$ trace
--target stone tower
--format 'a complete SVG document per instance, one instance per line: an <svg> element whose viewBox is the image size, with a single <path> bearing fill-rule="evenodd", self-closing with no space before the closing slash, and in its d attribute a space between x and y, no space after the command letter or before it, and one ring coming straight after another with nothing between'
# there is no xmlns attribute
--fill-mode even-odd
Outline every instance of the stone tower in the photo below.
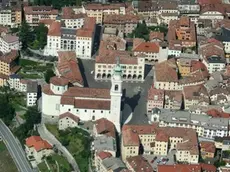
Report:
<svg viewBox="0 0 230 172"><path fill-rule="evenodd" d="M117 63L114 69L113 74L111 78L111 82L112 84L110 92L111 99L110 108L110 115L109 120L114 123L118 132L120 133L121 129L121 107L122 89L122 69L120 63L119 58L117 58Z"/></svg>

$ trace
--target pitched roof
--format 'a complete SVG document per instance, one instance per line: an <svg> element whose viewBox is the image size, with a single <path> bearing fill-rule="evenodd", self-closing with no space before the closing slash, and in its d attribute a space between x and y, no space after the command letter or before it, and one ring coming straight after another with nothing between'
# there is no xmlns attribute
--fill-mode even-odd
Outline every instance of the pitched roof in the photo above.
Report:
<svg viewBox="0 0 230 172"><path fill-rule="evenodd" d="M176 164L174 165L158 165L157 167L157 171L160 172L192 172L190 171L195 172L201 172L201 166L198 164Z"/></svg>
<svg viewBox="0 0 230 172"><path fill-rule="evenodd" d="M8 53L4 54L0 56L0 61L2 61L9 64L13 61L18 57L18 51L14 50L12 50Z"/></svg>
<svg viewBox="0 0 230 172"><path fill-rule="evenodd" d="M74 121L78 123L80 120L80 118L69 112L65 112L65 113L59 115L59 120L67 117L72 119Z"/></svg>
<svg viewBox="0 0 230 172"><path fill-rule="evenodd" d="M145 158L140 155L136 156L127 158L127 162L129 165L133 170L133 171L140 172L153 172L153 168L152 167Z"/></svg>
<svg viewBox="0 0 230 172"><path fill-rule="evenodd" d="M110 90L108 89L96 88L92 88L82 87L84 88L78 87L71 87L62 95L72 97L90 97L95 99L99 98L106 99L110 99Z"/></svg>
<svg viewBox="0 0 230 172"><path fill-rule="evenodd" d="M161 82L178 82L178 80L177 67L175 59L171 59L157 64L155 66L155 71L156 81Z"/></svg>
<svg viewBox="0 0 230 172"><path fill-rule="evenodd" d="M215 153L216 148L214 142L202 141L201 140L200 145L201 149L206 152L213 153Z"/></svg>
<svg viewBox="0 0 230 172"><path fill-rule="evenodd" d="M101 160L103 160L112 156L112 154L108 152L100 151L102 152L97 153L97 156L100 157Z"/></svg>
<svg viewBox="0 0 230 172"><path fill-rule="evenodd" d="M34 147L34 149L38 152L44 149L52 149L52 146L45 140L44 140L39 136L30 136L32 137L28 137L26 140L26 145L29 147Z"/></svg>
<svg viewBox="0 0 230 172"><path fill-rule="evenodd" d="M72 7L63 7L62 10L62 14L61 18L64 19L75 19L84 18L88 15L81 13L75 14L75 13Z"/></svg>
<svg viewBox="0 0 230 172"><path fill-rule="evenodd" d="M86 109L90 109L105 110L110 110L110 100L95 100L79 99L75 99L74 106L75 108Z"/></svg>
<svg viewBox="0 0 230 172"><path fill-rule="evenodd" d="M58 54L58 63L57 67L60 74L65 78L69 80L69 82L73 83L77 82L82 85L84 84L82 75L81 74L80 67L79 69L78 61L76 57L76 53L75 52L67 51L59 51Z"/></svg>
<svg viewBox="0 0 230 172"><path fill-rule="evenodd" d="M164 33L155 31L151 31L149 35L149 39L150 41L154 39L161 39L159 40L164 41Z"/></svg>
<svg viewBox="0 0 230 172"><path fill-rule="evenodd" d="M69 81L69 80L61 76L59 77L60 76L55 76L51 78L50 79L50 83L57 86L63 86L68 85Z"/></svg>
<svg viewBox="0 0 230 172"><path fill-rule="evenodd" d="M160 47L158 42L144 42L140 43L140 44L136 46L137 47L132 50L135 52L139 52L154 53L159 53Z"/></svg>
<svg viewBox="0 0 230 172"><path fill-rule="evenodd" d="M163 101L164 99L164 90L157 89L152 86L148 91L148 100Z"/></svg>
<svg viewBox="0 0 230 172"><path fill-rule="evenodd" d="M98 134L103 134L107 136L112 136L110 137L116 138L116 130L114 124L110 121L105 118L101 118L95 121L95 126Z"/></svg>
<svg viewBox="0 0 230 172"><path fill-rule="evenodd" d="M49 28L48 33L49 36L61 36L61 23L56 21L52 22L52 23Z"/></svg>

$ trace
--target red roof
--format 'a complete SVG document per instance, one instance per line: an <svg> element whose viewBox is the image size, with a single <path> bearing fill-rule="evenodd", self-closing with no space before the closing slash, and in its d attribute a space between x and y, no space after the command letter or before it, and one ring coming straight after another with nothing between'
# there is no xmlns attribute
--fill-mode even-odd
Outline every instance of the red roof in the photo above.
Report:
<svg viewBox="0 0 230 172"><path fill-rule="evenodd" d="M176 164L174 165L159 165L157 166L158 170L156 171L161 172L201 172L201 166L198 164Z"/></svg>
<svg viewBox="0 0 230 172"><path fill-rule="evenodd" d="M113 136L111 137L116 138L116 132L114 124L110 121L104 118L102 118L95 121L95 126L98 134L103 134L109 136Z"/></svg>
<svg viewBox="0 0 230 172"><path fill-rule="evenodd" d="M69 81L69 80L63 77L53 76L55 77L50 78L50 82L51 84L59 86L63 86L68 85Z"/></svg>
<svg viewBox="0 0 230 172"><path fill-rule="evenodd" d="M155 53L159 53L159 48L160 50L159 44L156 42L142 42L144 43L140 43L133 51L138 52L144 52L148 53L146 52Z"/></svg>
<svg viewBox="0 0 230 172"><path fill-rule="evenodd" d="M68 112L61 114L59 117L59 119L62 119L68 117L72 119L73 120L78 123L80 119L80 118L76 116L69 112Z"/></svg>
<svg viewBox="0 0 230 172"><path fill-rule="evenodd" d="M103 160L112 156L112 154L108 152L100 151L102 152L97 153L97 157L98 155L102 161Z"/></svg>
<svg viewBox="0 0 230 172"><path fill-rule="evenodd" d="M39 136L32 136L26 139L26 145L29 147L34 147L34 148L37 152L45 149L52 149L52 145L51 145L45 140L44 140Z"/></svg>
<svg viewBox="0 0 230 172"><path fill-rule="evenodd" d="M61 36L61 23L56 21L54 22L52 22L52 24L50 26L48 33L49 36Z"/></svg>
<svg viewBox="0 0 230 172"><path fill-rule="evenodd" d="M131 167L133 171L138 172L153 172L153 168L152 167L145 158L140 155L138 156L136 156L127 158L127 162Z"/></svg>

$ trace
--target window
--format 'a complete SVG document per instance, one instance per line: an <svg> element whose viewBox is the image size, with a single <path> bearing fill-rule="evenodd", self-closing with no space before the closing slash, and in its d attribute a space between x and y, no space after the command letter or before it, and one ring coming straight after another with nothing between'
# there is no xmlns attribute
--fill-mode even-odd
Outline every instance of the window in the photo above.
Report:
<svg viewBox="0 0 230 172"><path fill-rule="evenodd" d="M87 112L87 110L84 111Z"/></svg>
<svg viewBox="0 0 230 172"><path fill-rule="evenodd" d="M118 85L115 85L115 91L118 91Z"/></svg>
<svg viewBox="0 0 230 172"><path fill-rule="evenodd" d="M103 111L100 112L103 113Z"/></svg>

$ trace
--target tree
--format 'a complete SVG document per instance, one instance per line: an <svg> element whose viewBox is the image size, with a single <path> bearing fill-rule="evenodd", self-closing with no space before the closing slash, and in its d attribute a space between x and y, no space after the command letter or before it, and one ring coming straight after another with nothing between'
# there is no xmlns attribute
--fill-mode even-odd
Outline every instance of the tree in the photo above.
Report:
<svg viewBox="0 0 230 172"><path fill-rule="evenodd" d="M47 38L48 28L43 24L39 24L39 26L35 28L35 38L36 38L33 44L34 48L37 49L43 49L45 46L47 42Z"/></svg>
<svg viewBox="0 0 230 172"><path fill-rule="evenodd" d="M143 20L143 23L138 23L136 28L135 29L132 34L133 34L133 37L140 38L144 38L142 39L148 40L149 38L149 31L147 26L145 22Z"/></svg>
<svg viewBox="0 0 230 172"><path fill-rule="evenodd" d="M19 37L20 41L22 44L22 49L26 49L29 45L29 44L33 42L34 37L33 36L32 30L31 28L26 21L23 21L19 30Z"/></svg>
<svg viewBox="0 0 230 172"><path fill-rule="evenodd" d="M48 84L50 81L50 77L51 79L54 75L55 77L55 75L52 69L48 69L44 75L45 79L45 80Z"/></svg>

